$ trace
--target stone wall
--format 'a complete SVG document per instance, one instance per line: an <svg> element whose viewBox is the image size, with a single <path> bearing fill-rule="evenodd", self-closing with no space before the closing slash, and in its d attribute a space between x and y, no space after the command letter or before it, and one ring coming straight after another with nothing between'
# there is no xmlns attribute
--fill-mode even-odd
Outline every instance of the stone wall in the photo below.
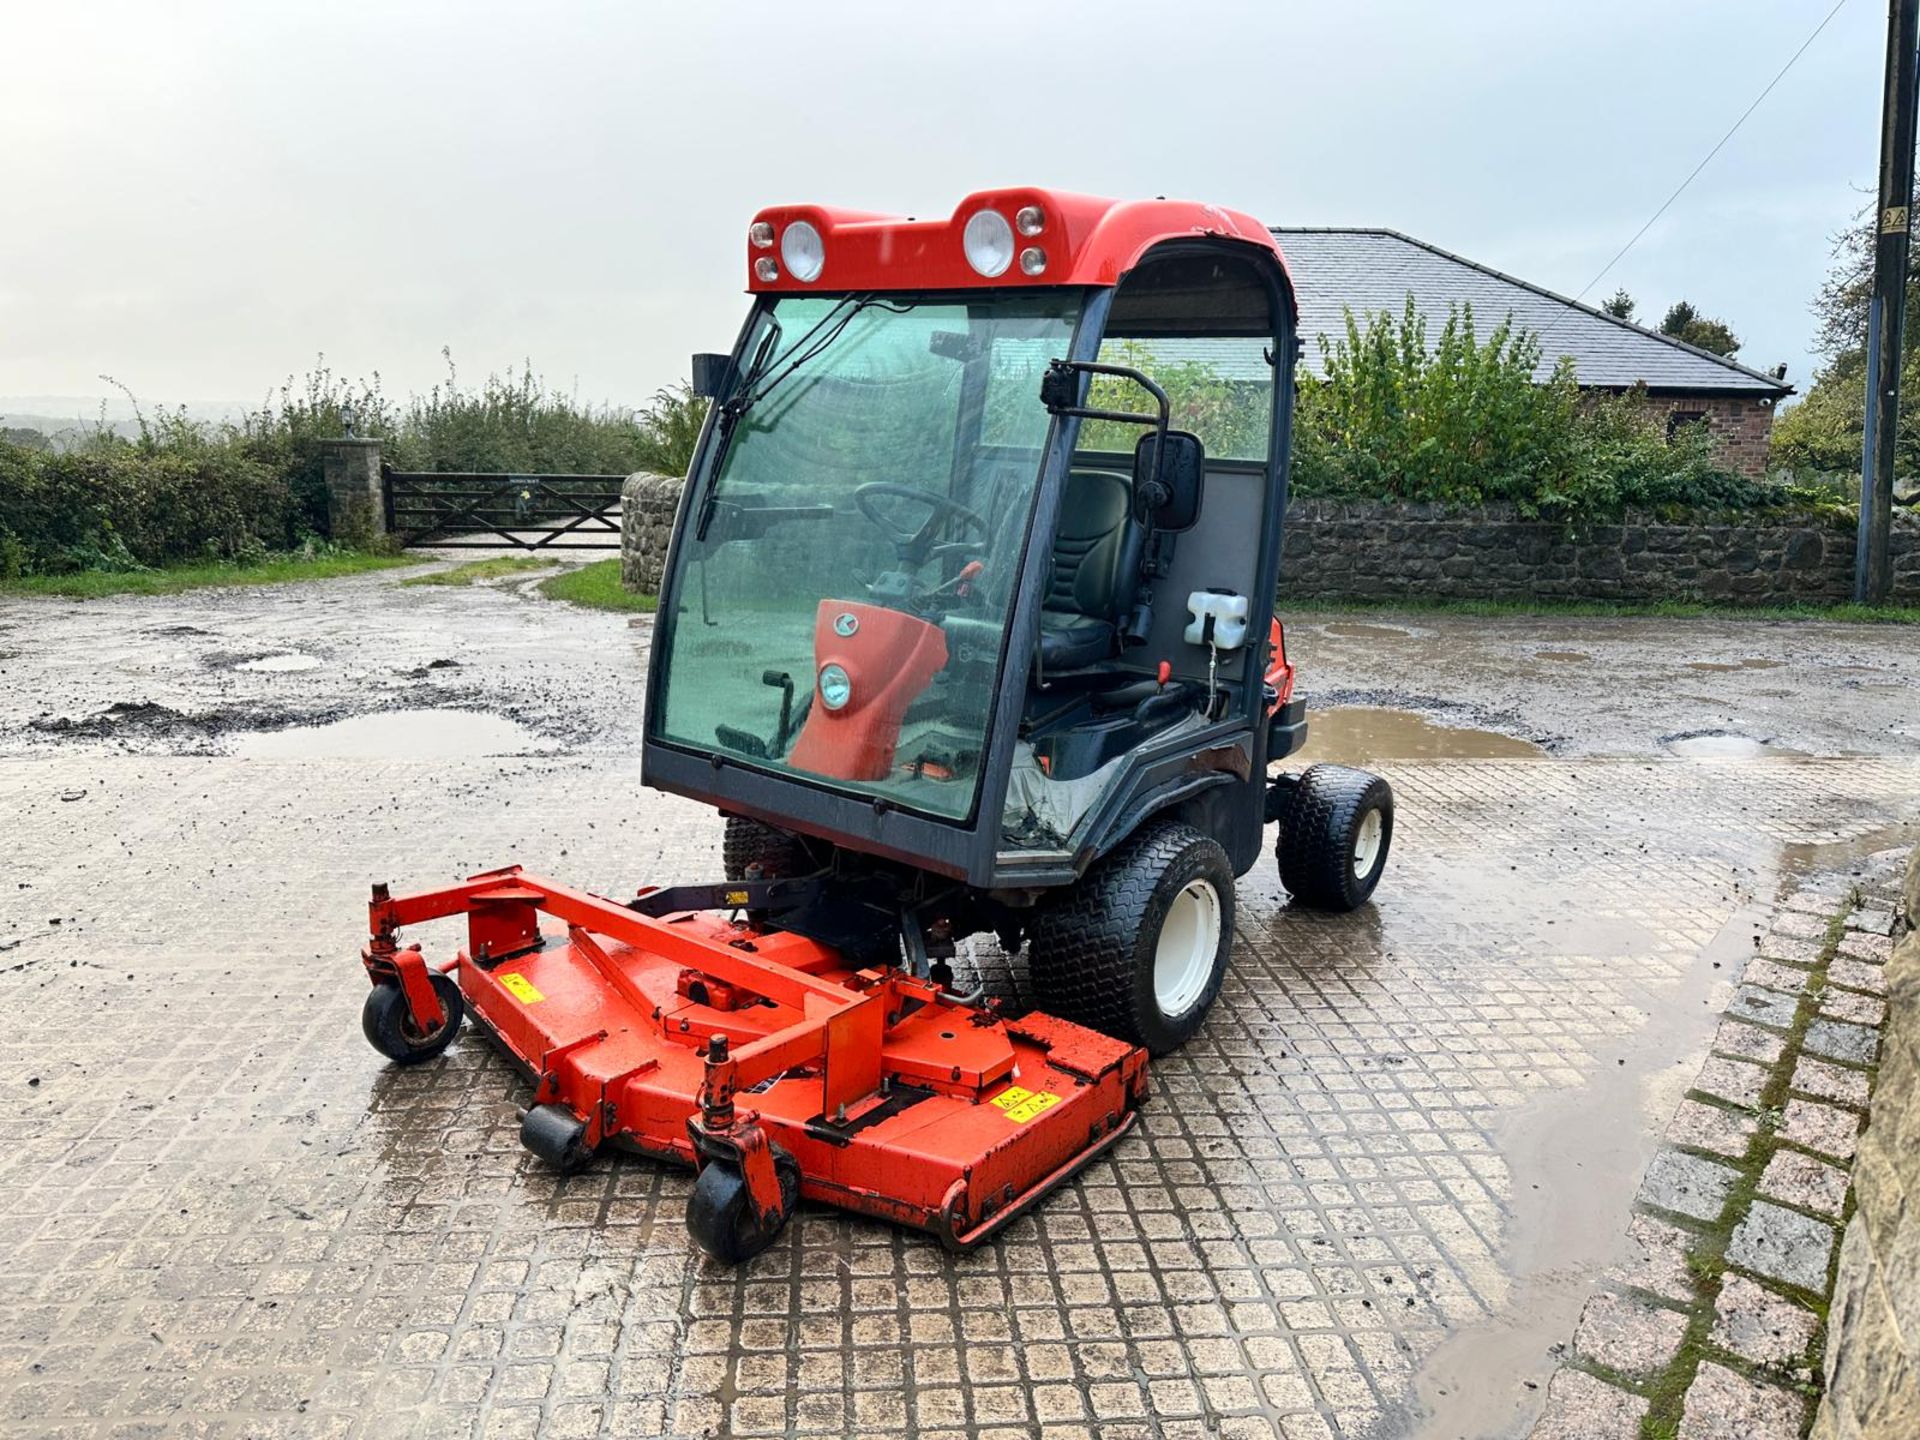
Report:
<svg viewBox="0 0 1920 1440"><path fill-rule="evenodd" d="M1909 1440L1920 1433L1920 931L1911 928L1920 917L1920 849L1916 849L1907 868L1904 900L1906 932L1885 968L1887 1023L1869 1120L1854 1167L1855 1212L1844 1234L1829 1317L1825 1367L1826 1387L1813 1431L1814 1440Z"/></svg>
<svg viewBox="0 0 1920 1440"><path fill-rule="evenodd" d="M1718 516L1680 523L1649 516L1575 525L1527 520L1500 508L1452 510L1437 505L1298 500L1289 509L1281 591L1283 598L1370 599L1446 597L1495 600L1541 598L1619 601L1701 600L1758 605L1841 602L1852 598L1856 531L1848 523L1804 518L1753 524L1719 523ZM1920 604L1920 523L1904 512L1896 516L1893 547L1896 601Z"/></svg>
<svg viewBox="0 0 1920 1440"><path fill-rule="evenodd" d="M654 595L660 589L665 557L684 480L642 471L628 476L622 488L621 583L627 590Z"/></svg>
<svg viewBox="0 0 1920 1440"><path fill-rule="evenodd" d="M1545 598L1636 602L1701 600L1758 605L1844 602L1852 598L1856 531L1847 523L1800 518L1755 525L1674 522L1646 517L1575 526L1528 520L1499 509L1449 510L1435 505L1299 500L1289 508L1281 596L1299 599L1456 598L1502 600ZM628 478L623 493L622 581L629 589L657 592L682 480L642 472ZM1896 515L1893 548L1896 602L1920 605L1920 521L1903 511Z"/></svg>

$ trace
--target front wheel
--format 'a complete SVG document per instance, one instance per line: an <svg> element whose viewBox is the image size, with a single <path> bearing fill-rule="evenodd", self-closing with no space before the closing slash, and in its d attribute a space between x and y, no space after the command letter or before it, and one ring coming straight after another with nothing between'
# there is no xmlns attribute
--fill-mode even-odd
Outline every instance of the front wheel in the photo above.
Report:
<svg viewBox="0 0 1920 1440"><path fill-rule="evenodd" d="M398 981L386 981L373 985L363 1005L363 1034L374 1048L399 1065L420 1063L441 1054L456 1036L464 1017L465 1003L458 985L450 976L435 971L429 979L443 1010L442 1024L425 1033L414 1022Z"/></svg>
<svg viewBox="0 0 1920 1440"><path fill-rule="evenodd" d="M1153 824L1101 859L1069 893L1037 914L1032 929L1029 967L1039 1009L1161 1054L1181 1046L1198 1031L1224 981L1235 916L1234 876L1227 854L1215 840L1190 826L1172 821Z"/></svg>
<svg viewBox="0 0 1920 1440"><path fill-rule="evenodd" d="M1280 823L1276 854L1282 884L1297 901L1313 907L1338 912L1352 911L1369 900L1385 868L1393 834L1394 799L1386 779L1361 770L1324 763L1310 767L1294 786Z"/></svg>
<svg viewBox="0 0 1920 1440"><path fill-rule="evenodd" d="M744 1175L732 1161L712 1158L700 1170L688 1205L687 1224L692 1237L703 1251L725 1264L737 1264L753 1257L772 1244L798 1207L800 1180L799 1164L786 1152L774 1146L773 1157L782 1197L781 1212L765 1222L756 1214Z"/></svg>

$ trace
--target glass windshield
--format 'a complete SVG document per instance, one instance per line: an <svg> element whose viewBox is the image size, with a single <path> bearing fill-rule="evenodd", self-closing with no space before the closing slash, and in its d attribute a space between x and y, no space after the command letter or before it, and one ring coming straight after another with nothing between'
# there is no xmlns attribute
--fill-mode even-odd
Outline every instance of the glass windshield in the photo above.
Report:
<svg viewBox="0 0 1920 1440"><path fill-rule="evenodd" d="M1050 417L1037 397L1048 360L1066 356L1082 301L1077 292L1026 291L938 301L893 297L782 297L762 315L743 350L747 372L732 402L737 418L673 559L676 612L662 628L664 702L653 709L661 737L953 819L969 814L976 792L997 671Z"/></svg>

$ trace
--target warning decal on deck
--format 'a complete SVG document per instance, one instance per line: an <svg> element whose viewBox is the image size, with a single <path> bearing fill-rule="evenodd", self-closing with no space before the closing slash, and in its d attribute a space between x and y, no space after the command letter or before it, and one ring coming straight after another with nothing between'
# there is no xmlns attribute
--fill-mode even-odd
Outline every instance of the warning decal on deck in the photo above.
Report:
<svg viewBox="0 0 1920 1440"><path fill-rule="evenodd" d="M506 990L524 1004L532 1004L544 1000L545 996L523 975L517 972L504 972L495 977Z"/></svg>
<svg viewBox="0 0 1920 1440"><path fill-rule="evenodd" d="M992 1098L990 1103L1003 1110L1011 1121L1025 1123L1060 1101L1060 1096L1050 1092L1034 1092L1015 1086Z"/></svg>

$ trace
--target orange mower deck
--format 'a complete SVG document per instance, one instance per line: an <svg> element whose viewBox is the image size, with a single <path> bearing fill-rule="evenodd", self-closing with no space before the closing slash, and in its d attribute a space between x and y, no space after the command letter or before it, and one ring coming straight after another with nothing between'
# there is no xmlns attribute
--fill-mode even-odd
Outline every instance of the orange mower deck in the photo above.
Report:
<svg viewBox="0 0 1920 1440"><path fill-rule="evenodd" d="M538 1154L569 1169L609 1142L700 1169L689 1223L704 1249L740 1260L770 1241L801 1197L927 1230L955 1249L979 1244L1125 1135L1146 1092L1145 1051L1041 1013L1011 1021L897 968L854 970L825 945L706 909L657 916L508 868L441 890L396 897L377 886L370 912L368 1036L380 1005L394 1007L407 1036L450 1036L465 1009L532 1078L534 1090L523 1138ZM435 966L397 936L408 925L465 913L470 943L450 961ZM750 891L714 887L718 902L746 904ZM543 936L542 914L566 930Z"/></svg>

